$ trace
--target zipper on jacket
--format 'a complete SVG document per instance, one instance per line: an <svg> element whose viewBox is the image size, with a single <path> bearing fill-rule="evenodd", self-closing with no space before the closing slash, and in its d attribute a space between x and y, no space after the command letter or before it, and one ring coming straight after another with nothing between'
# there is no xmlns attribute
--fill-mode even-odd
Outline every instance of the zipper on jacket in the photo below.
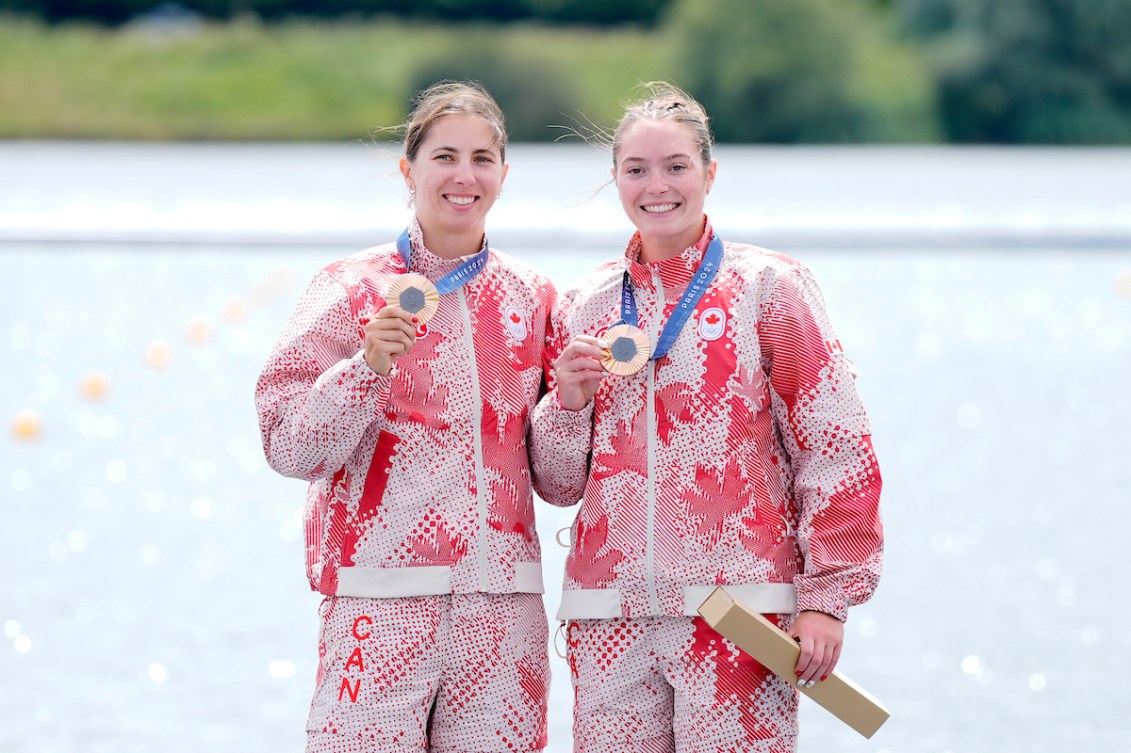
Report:
<svg viewBox="0 0 1131 753"><path fill-rule="evenodd" d="M480 590L487 593L489 584L487 575L488 557L488 513L483 452L481 394L474 338L474 331L465 290L462 286L459 290L465 325L465 341L470 354L472 385L473 438L477 509L478 513L478 563Z"/></svg>
<svg viewBox="0 0 1131 753"><path fill-rule="evenodd" d="M656 361L650 360L647 366L646 391L647 478L647 524L645 558L646 580L651 614L659 616L660 612L655 580L655 540L657 440L658 432L654 403ZM650 341L657 342L659 334L659 327L665 307L665 299L662 279L657 274L653 274L657 292L657 305L650 328Z"/></svg>

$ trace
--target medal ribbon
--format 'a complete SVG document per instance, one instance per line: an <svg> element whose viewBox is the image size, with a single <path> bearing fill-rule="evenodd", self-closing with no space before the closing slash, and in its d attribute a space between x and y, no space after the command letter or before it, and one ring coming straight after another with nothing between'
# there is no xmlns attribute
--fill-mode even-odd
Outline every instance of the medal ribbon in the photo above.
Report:
<svg viewBox="0 0 1131 753"><path fill-rule="evenodd" d="M485 246L481 251L435 283L436 289L441 295L452 292L467 283L486 268L489 256L489 248ZM405 229L397 240L397 247L404 262L406 270L410 270L411 248L408 230Z"/></svg>
<svg viewBox="0 0 1131 753"><path fill-rule="evenodd" d="M685 292L661 332L656 349L652 352L651 360L659 359L667 353L693 311L705 294L720 266L724 250L722 241L716 234L711 241ZM638 316L630 272L626 269L623 279L621 298L621 322L638 327Z"/></svg>

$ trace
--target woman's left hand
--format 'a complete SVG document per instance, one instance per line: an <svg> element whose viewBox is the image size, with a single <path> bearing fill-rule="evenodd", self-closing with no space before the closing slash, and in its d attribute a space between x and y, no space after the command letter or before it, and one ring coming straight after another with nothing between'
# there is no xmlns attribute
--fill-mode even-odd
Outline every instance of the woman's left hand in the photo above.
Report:
<svg viewBox="0 0 1131 753"><path fill-rule="evenodd" d="M789 634L799 642L801 651L796 667L799 684L812 685L827 678L833 671L839 659L844 639L844 623L832 616L818 611L801 611L790 629Z"/></svg>

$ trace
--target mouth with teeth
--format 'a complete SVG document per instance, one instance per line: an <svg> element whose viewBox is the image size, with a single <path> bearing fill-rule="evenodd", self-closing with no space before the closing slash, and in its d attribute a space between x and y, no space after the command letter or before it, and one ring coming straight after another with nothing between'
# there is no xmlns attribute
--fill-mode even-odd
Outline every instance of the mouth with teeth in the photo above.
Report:
<svg viewBox="0 0 1131 753"><path fill-rule="evenodd" d="M675 210L680 205L677 203L667 203L663 204L642 205L642 208L645 212L655 214L661 214Z"/></svg>
<svg viewBox="0 0 1131 753"><path fill-rule="evenodd" d="M478 197L474 196L458 195L447 194L443 197L456 206L466 206L470 205L476 201Z"/></svg>

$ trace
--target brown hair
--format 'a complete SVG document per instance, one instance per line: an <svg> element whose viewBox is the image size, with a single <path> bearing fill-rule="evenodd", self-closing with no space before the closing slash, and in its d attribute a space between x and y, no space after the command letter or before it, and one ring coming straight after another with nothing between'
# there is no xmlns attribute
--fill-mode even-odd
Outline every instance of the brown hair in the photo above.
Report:
<svg viewBox="0 0 1131 753"><path fill-rule="evenodd" d="M412 111L402 127L404 134L404 155L410 162L416 159L419 148L431 127L441 117L451 114L471 114L480 116L494 129L501 156L505 161L505 149L507 138L503 113L494 99L481 84L471 81L441 81L416 94Z"/></svg>
<svg viewBox="0 0 1131 753"><path fill-rule="evenodd" d="M709 125L709 118L703 106L677 86L666 82L649 82L639 85L646 93L645 98L628 106L612 134L611 147L614 166L616 166L618 150L628 129L637 122L645 120L659 121L670 120L686 127L690 130L698 146L704 165L711 164L714 141Z"/></svg>

